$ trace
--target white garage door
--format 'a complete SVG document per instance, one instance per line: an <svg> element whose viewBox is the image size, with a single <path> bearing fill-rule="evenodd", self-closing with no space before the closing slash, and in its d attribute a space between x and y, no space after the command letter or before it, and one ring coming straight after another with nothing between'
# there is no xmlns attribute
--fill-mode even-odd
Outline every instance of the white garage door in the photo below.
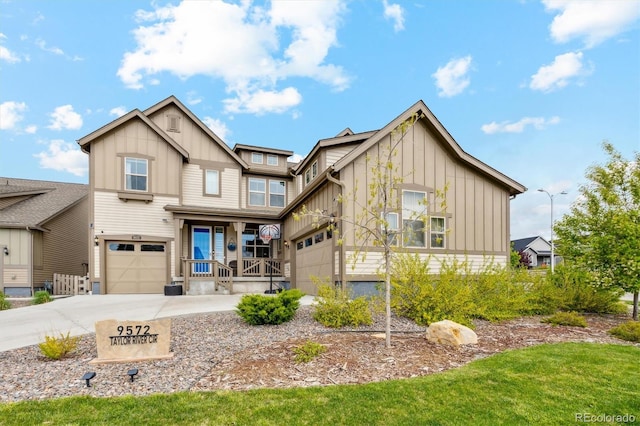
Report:
<svg viewBox="0 0 640 426"><path fill-rule="evenodd" d="M318 278L324 283L330 283L333 271L332 264L333 260L332 251L332 240L328 238L326 232L322 231L297 241L295 249L296 263L296 287L306 294L317 295L317 288L315 284L312 280L312 276Z"/></svg>
<svg viewBox="0 0 640 426"><path fill-rule="evenodd" d="M155 294L164 292L164 287L167 283L167 256L166 243L160 242L123 242L113 241L107 243L106 266L106 292L112 294L123 294L148 293Z"/></svg>

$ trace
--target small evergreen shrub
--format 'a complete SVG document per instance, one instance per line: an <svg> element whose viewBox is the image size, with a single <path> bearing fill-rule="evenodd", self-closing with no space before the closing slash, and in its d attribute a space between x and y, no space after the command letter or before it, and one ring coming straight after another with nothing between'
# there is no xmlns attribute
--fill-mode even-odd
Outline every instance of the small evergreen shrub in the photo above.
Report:
<svg viewBox="0 0 640 426"><path fill-rule="evenodd" d="M557 312L557 313L545 319L541 320L541 322L551 324L556 326L563 325L561 326L583 327L587 327L587 323L586 319L582 316L575 312Z"/></svg>
<svg viewBox="0 0 640 426"><path fill-rule="evenodd" d="M239 303L236 308L236 312L249 324L254 325L275 325L290 321L294 316L299 306L299 300L304 294L298 289L284 290L275 296L271 295L249 294L243 295Z"/></svg>
<svg viewBox="0 0 640 426"><path fill-rule="evenodd" d="M640 342L640 321L628 321L617 326L609 331L610 334L620 339L633 342Z"/></svg>
<svg viewBox="0 0 640 426"><path fill-rule="evenodd" d="M368 300L363 296L353 299L349 290L327 284L320 284L318 287L318 293L315 299L316 303L313 314L313 318L324 326L332 328L339 328L348 326L355 327L362 325L369 325L373 323L371 308Z"/></svg>
<svg viewBox="0 0 640 426"><path fill-rule="evenodd" d="M294 359L296 363L305 363L309 362L319 356L326 351L326 346L316 342L308 341L304 344L296 347L293 350L295 357Z"/></svg>
<svg viewBox="0 0 640 426"><path fill-rule="evenodd" d="M70 331L65 335L60 332L60 337L57 337L46 335L44 342L39 344L40 352L49 359L58 360L64 357L75 350L80 339L80 336L72 337L70 335Z"/></svg>
<svg viewBox="0 0 640 426"><path fill-rule="evenodd" d="M5 294L2 292L0 292L0 310L7 310L11 308L11 304L6 298Z"/></svg>
<svg viewBox="0 0 640 426"><path fill-rule="evenodd" d="M53 300L50 294L46 291L42 290L43 291L37 291L34 295L32 303L34 305L42 304L50 302Z"/></svg>

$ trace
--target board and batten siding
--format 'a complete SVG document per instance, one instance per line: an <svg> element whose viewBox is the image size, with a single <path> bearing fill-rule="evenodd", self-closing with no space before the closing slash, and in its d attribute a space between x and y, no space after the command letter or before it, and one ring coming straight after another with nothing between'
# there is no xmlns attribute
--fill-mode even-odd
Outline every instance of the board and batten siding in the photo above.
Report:
<svg viewBox="0 0 640 426"><path fill-rule="evenodd" d="M96 190L114 190L121 191L125 190L124 177L124 157L128 156L149 159L149 192L157 194L176 195L180 194L180 176L182 160L181 154L161 137L145 123L137 118L103 135L99 140L92 142L90 155L91 185Z"/></svg>
<svg viewBox="0 0 640 426"><path fill-rule="evenodd" d="M220 196L204 196L204 177L203 175L205 168L194 164L189 164L184 167L183 174L183 205L238 209L240 205L239 193L240 179L240 170L236 168L226 168L222 169L216 168L211 168L220 171Z"/></svg>
<svg viewBox="0 0 640 426"><path fill-rule="evenodd" d="M470 255L508 255L509 251L508 221L509 207L509 193L506 187L501 186L468 165L456 159L444 147L445 142L440 140L421 121L409 129L402 142L398 144L393 158L398 167L396 176L402 176L401 187L408 190L426 192L430 198L429 214L435 216L445 215L447 230L445 251L459 254L466 253ZM373 180L372 166L377 158L386 154L390 145L391 136L387 135L381 141L343 168L340 172L340 178L348 188L356 188L346 197L347 201L343 205L345 217L353 221L361 215L363 205L366 206L369 195L369 186ZM446 199L446 211L440 211L440 200L434 202L433 195L429 195L429 191L443 191L447 186ZM356 245L352 232L345 232L346 246ZM398 194L399 200L398 207L402 206L400 190ZM417 252L427 249L416 249Z"/></svg>

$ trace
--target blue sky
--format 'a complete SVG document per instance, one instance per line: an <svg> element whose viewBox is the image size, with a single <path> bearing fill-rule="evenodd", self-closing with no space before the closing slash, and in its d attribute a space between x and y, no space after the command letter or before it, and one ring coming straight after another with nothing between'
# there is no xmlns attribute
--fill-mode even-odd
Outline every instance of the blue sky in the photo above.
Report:
<svg viewBox="0 0 640 426"><path fill-rule="evenodd" d="M173 94L230 146L237 143L286 149L305 156L319 139L331 137L348 127L357 132L379 129L421 98L464 150L530 189L511 202L511 237L550 236L550 199L538 187L555 194L565 190L569 193L554 198L554 215L557 220L577 197L587 166L605 161L600 144L607 139L629 159L640 147L640 0L482 0L430 0L409 2L389 0L240 2L204 1L0 1L0 176L86 183L88 163L75 141L134 108L143 110Z"/></svg>

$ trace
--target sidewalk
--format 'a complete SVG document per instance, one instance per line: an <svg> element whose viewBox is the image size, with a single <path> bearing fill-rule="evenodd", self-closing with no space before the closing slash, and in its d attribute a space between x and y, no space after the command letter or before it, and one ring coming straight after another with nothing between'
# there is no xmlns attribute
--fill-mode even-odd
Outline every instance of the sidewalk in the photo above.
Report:
<svg viewBox="0 0 640 426"><path fill-rule="evenodd" d="M95 322L107 319L143 321L159 318L210 312L233 311L243 294L229 295L191 296L137 295L99 295L75 296L57 299L50 303L0 311L0 321L1 327L0 352L26 346L37 344L43 341L45 335L57 335L69 332L72 336L95 332ZM314 296L304 296L300 301L300 305L311 305Z"/></svg>

